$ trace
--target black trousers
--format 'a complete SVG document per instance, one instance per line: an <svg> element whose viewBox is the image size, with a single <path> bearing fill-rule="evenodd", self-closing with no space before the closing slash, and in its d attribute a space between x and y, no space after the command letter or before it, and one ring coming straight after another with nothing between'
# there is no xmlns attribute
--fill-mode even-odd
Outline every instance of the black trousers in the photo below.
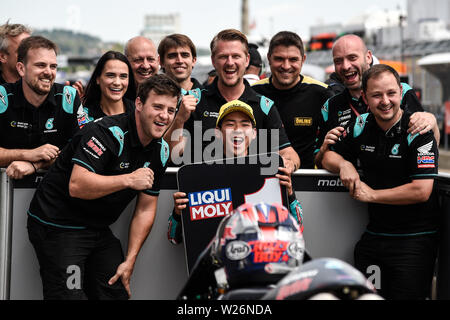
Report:
<svg viewBox="0 0 450 320"><path fill-rule="evenodd" d="M430 297L431 287L438 247L438 238L437 234L422 235L418 236L402 237L381 236L370 234L366 232L362 236L360 240L356 245L354 250L355 266L359 270L374 283L382 286L378 288L378 293L386 299L399 300L422 300Z"/></svg>
<svg viewBox="0 0 450 320"><path fill-rule="evenodd" d="M39 222L32 217L28 217L27 225L29 238L35 250L40 266L40 271L43 287L43 295L45 300L84 300L88 299L97 300L123 300L128 299L128 295L120 279L113 286L108 284L109 279L114 276L119 265L124 261L124 257L120 242L112 233L109 228L98 230L91 229L75 230L59 228L46 225Z"/></svg>

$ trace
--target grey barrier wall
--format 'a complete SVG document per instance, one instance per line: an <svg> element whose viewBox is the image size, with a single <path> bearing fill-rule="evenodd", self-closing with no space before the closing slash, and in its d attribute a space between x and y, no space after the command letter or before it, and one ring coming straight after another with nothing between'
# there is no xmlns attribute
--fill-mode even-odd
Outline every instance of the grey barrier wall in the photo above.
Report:
<svg viewBox="0 0 450 320"><path fill-rule="evenodd" d="M313 258L332 257L353 263L353 247L365 228L367 221L366 205L351 199L337 177L323 170L299 170L292 176L297 197L303 206L305 228L304 233L307 248ZM28 206L39 178L33 177L31 181L9 182L2 168L1 178L0 255L0 299L42 299L42 288L37 260L33 249L28 239L26 224ZM165 176L161 193L159 197L157 215L151 232L140 252L131 281L132 299L144 299L165 300L174 299L182 288L188 277L183 245L175 246L170 244L167 239L167 220L173 208L172 194L176 191L176 168L169 168ZM126 250L129 224L135 203L132 202L112 227L113 232L121 240L124 251ZM442 177L450 186L450 175Z"/></svg>
<svg viewBox="0 0 450 320"><path fill-rule="evenodd" d="M10 283L9 281L10 277L11 255L11 245L12 215L12 190L9 184L9 180L3 169L1 169L0 178L0 300L6 300L9 296Z"/></svg>

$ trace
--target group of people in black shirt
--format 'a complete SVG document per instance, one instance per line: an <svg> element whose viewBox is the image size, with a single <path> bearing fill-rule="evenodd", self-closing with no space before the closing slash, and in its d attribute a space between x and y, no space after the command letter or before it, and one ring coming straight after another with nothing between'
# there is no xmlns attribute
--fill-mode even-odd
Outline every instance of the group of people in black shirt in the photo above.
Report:
<svg viewBox="0 0 450 320"><path fill-rule="evenodd" d="M410 86L400 82L397 72L387 65L373 65L372 53L357 35L345 35L336 41L332 50L337 86L330 86L301 73L306 57L302 40L295 32L281 31L271 39L267 56L272 76L250 84L243 78L250 62L248 38L238 30L228 29L219 32L211 42L211 60L217 75L211 84L203 86L191 76L197 58L195 46L187 35L173 34L165 37L156 48L152 41L143 37L135 37L126 43L124 53L109 51L100 58L86 87L77 82L72 86L55 84L57 46L48 39L33 35L25 26L6 24L0 28L0 58L3 83L0 87L0 164L11 178L18 179L42 169L48 169L31 202L28 212L28 232L40 264L45 299L127 299L130 295L129 282L138 253L152 226L155 217L161 178L167 166L181 157L187 161L203 160L201 154L207 146L204 136L211 129L234 135L232 139L224 139L224 148L237 156L245 155L250 143L258 138L258 130L276 130L278 139L268 138L266 150L279 152L285 165L277 176L293 195L291 213L302 223L301 207L292 190L291 174L298 169L324 168L338 174L354 199L369 203L370 224L355 248L355 264L364 274L371 265L378 265L382 272L380 293L387 299L423 299L428 297L437 251L438 224L433 182L437 174L439 130L434 115L425 112ZM125 255L109 227L137 194L138 199L130 229L128 248ZM180 242L179 217L185 205L185 194L174 193L175 210L169 218L169 238L175 243ZM67 267L80 266L84 281L82 286L74 289L66 287ZM241 135L246 129L251 137ZM17 69L8 68L14 61Z"/></svg>

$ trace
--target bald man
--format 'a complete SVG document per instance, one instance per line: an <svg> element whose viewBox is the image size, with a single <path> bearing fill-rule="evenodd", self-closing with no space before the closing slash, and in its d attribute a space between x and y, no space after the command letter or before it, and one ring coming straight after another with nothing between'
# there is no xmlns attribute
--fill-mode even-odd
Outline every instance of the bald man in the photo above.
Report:
<svg viewBox="0 0 450 320"><path fill-rule="evenodd" d="M362 39L356 35L350 34L340 37L335 43L332 50L335 71L345 86L345 90L329 99L322 108L322 117L319 127L316 143L315 160L316 165L320 168L324 152L328 150L329 146L335 144L344 132L346 125L362 114L369 112L368 106L363 100L361 96L362 82L362 76L364 72L370 68L373 63L373 56L371 51L367 47ZM440 135L436 119L432 113L425 112L413 89L407 83L402 83L402 95L401 108L406 112L411 114L408 132L414 135L418 133L424 134L432 130L437 141L439 141Z"/></svg>
<svg viewBox="0 0 450 320"><path fill-rule="evenodd" d="M125 48L124 53L127 57L132 67L132 68L136 83L136 87L150 77L158 72L159 68L159 59L156 48L153 42L149 39L141 36L137 36L129 40L126 44Z"/></svg>

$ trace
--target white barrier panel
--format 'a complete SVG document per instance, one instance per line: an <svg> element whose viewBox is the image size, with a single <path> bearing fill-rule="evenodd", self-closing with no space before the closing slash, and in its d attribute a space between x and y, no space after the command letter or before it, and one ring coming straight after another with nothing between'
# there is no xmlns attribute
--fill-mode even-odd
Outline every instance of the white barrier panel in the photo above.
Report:
<svg viewBox="0 0 450 320"><path fill-rule="evenodd" d="M353 264L353 248L363 231L367 222L366 204L357 202L350 198L347 192L336 177L323 170L300 170L292 177L297 197L302 204L304 215L306 246L313 258L326 257L335 257ZM166 300L175 298L187 280L186 264L183 245L173 246L167 241L167 220L173 207L172 195L176 189L175 176L177 169L168 169L158 203L157 216L152 230L139 255L131 281L132 299L145 299ZM0 279L0 287L10 284L10 293L1 299L42 299L42 288L38 263L26 230L27 209L34 192L34 188L26 187L38 181L24 181L14 183L13 196L11 253L11 273L9 279ZM134 201L127 208L120 218L111 228L120 241L126 251L129 223L134 206Z"/></svg>

